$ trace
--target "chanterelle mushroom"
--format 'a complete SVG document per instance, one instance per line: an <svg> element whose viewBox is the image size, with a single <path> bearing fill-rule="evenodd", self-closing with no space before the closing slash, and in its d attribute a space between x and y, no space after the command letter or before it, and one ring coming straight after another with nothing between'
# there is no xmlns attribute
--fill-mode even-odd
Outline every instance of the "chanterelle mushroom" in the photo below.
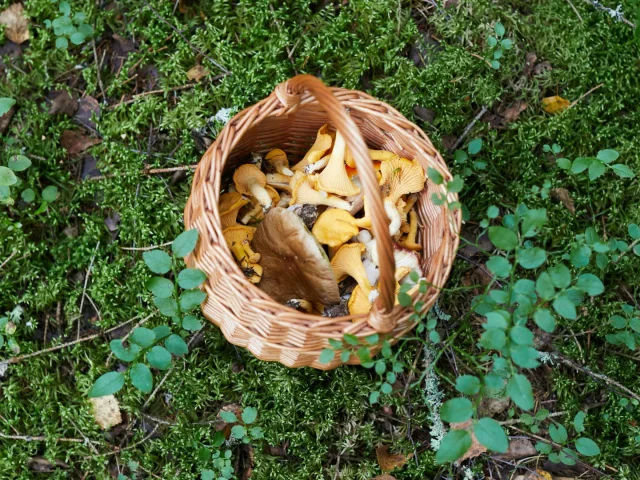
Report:
<svg viewBox="0 0 640 480"><path fill-rule="evenodd" d="M246 164L240 166L234 173L233 178L236 189L240 194L249 194L256 198L265 210L268 210L272 205L272 200L268 191L264 188L266 184L266 177L255 165Z"/></svg>
<svg viewBox="0 0 640 480"><path fill-rule="evenodd" d="M345 210L333 208L327 210L321 214L313 227L312 233L320 243L325 244L331 247L337 247L359 233L359 228L362 219L357 219L353 217Z"/></svg>
<svg viewBox="0 0 640 480"><path fill-rule="evenodd" d="M223 230L229 227L237 225L237 216L240 209L250 201L247 198L236 192L229 192L221 195L219 200L218 207L220 213L221 223Z"/></svg>
<svg viewBox="0 0 640 480"><path fill-rule="evenodd" d="M240 222L244 224L261 220L264 216L264 210L261 204L257 199L253 198L252 203L254 204L254 208L252 209L243 216ZM264 188L269 194L273 204L278 204L280 197L279 193L272 187L267 184Z"/></svg>
<svg viewBox="0 0 640 480"><path fill-rule="evenodd" d="M307 166L320 160L331 147L333 139L329 131L329 125L325 123L318 131L316 139L312 147L308 150L303 159L292 168L293 171L303 170Z"/></svg>
<svg viewBox="0 0 640 480"><path fill-rule="evenodd" d="M283 303L293 299L305 299L314 304L332 305L340 301L338 285L326 253L296 214L283 208L275 207L265 217L256 230L253 241L254 248L261 253L261 263L263 270L261 289L277 301Z"/></svg>
<svg viewBox="0 0 640 480"><path fill-rule="evenodd" d="M348 175L345 166L344 160L346 148L346 143L340 132L337 131L334 146L328 164L319 175L318 184L318 188L326 192L348 197L360 193L360 188L353 184Z"/></svg>
<svg viewBox="0 0 640 480"><path fill-rule="evenodd" d="M368 149L369 157L372 161L387 161L391 159L398 158L398 155L390 151L382 150L374 150ZM355 167L355 161L352 156L348 148L344 159L346 163L349 167Z"/></svg>
<svg viewBox="0 0 640 480"><path fill-rule="evenodd" d="M332 258L331 264L337 281L340 282L348 276L354 278L367 297L373 288L369 282L361 257L365 249L365 245L361 243L351 243L342 245Z"/></svg>
<svg viewBox="0 0 640 480"><path fill-rule="evenodd" d="M416 243L417 230L418 226L418 222L417 213L413 210L409 211L410 221L410 229L408 234L404 241L399 242L400 245L405 248L416 251L422 251L422 245Z"/></svg>
<svg viewBox="0 0 640 480"><path fill-rule="evenodd" d="M315 190L311 177L302 175L293 187L290 205L299 204L305 204L324 205L347 210L351 209L351 203L336 196L320 192Z"/></svg>
<svg viewBox="0 0 640 480"><path fill-rule="evenodd" d="M348 302L349 315L356 315L369 313L372 307L372 303L369 299L367 294L366 296L359 284L357 285L352 292L351 296Z"/></svg>
<svg viewBox="0 0 640 480"><path fill-rule="evenodd" d="M228 229L223 230L223 235L229 247L236 258L240 262L246 261L249 263L256 263L260 261L261 255L253 251L250 244L257 228L239 225L227 228Z"/></svg>
<svg viewBox="0 0 640 480"><path fill-rule="evenodd" d="M400 211L397 204L403 195L419 192L424 188L426 177L422 168L416 161L412 161L402 158L393 158L381 164L382 179L380 181L383 190L384 200L383 200L385 211L390 221L389 230L391 235L394 236L399 233L402 223L402 219L404 215L404 210Z"/></svg>
<svg viewBox="0 0 640 480"><path fill-rule="evenodd" d="M293 176L293 172L288 168L289 164L288 159L286 154L283 150L279 149L273 149L267 154L265 158L270 165L274 168L277 173L290 177Z"/></svg>

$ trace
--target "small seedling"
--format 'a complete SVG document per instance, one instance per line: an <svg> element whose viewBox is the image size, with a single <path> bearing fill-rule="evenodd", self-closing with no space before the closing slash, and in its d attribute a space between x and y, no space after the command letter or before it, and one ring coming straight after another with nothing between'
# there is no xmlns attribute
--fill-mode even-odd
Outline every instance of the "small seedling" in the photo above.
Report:
<svg viewBox="0 0 640 480"><path fill-rule="evenodd" d="M503 57L504 51L512 49L514 43L509 39L503 38L506 32L506 30L503 24L499 22L495 23L494 31L495 35L489 35L487 38L487 43L490 48L490 55L487 60L491 65L492 68L498 70L501 66L499 59Z"/></svg>
<svg viewBox="0 0 640 480"><path fill-rule="evenodd" d="M67 1L61 1L59 4L59 11L62 15L52 20L45 20L45 25L48 29L52 28L56 37L56 48L63 49L67 49L69 45L69 41L75 45L80 45L93 35L93 29L90 24L85 23L86 15L84 12L80 11L75 12L72 17L71 4ZM57 3L59 0L49 0L53 3Z"/></svg>

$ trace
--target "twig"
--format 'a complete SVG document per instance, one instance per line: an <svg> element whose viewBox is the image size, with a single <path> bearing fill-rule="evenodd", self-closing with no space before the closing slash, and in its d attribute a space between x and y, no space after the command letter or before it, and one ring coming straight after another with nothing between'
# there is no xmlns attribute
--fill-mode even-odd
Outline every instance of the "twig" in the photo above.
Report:
<svg viewBox="0 0 640 480"><path fill-rule="evenodd" d="M89 265L84 281L82 296L80 306L80 318L78 319L77 330L77 339L81 338L80 337L80 330L82 314L84 302L88 281L98 248L100 244L100 241L98 241L94 250L94 252Z"/></svg>
<svg viewBox="0 0 640 480"><path fill-rule="evenodd" d="M19 251L14 249L7 259L4 260L0 265L0 269L1 269L15 256L18 252Z"/></svg>
<svg viewBox="0 0 640 480"><path fill-rule="evenodd" d="M486 59L479 55L471 52L467 52L474 57L479 59L483 61L491 68L492 68L492 66L490 62Z"/></svg>
<svg viewBox="0 0 640 480"><path fill-rule="evenodd" d="M179 86L170 88L166 90L162 89L152 90L138 94L133 95L131 99L124 101L119 102L119 103L109 107L109 110L113 110L122 105L127 105L135 102L139 98L150 95L161 93L166 93L184 90L191 88L199 84L195 83Z"/></svg>
<svg viewBox="0 0 640 480"><path fill-rule="evenodd" d="M45 318L45 323L43 337L43 346L47 345L46 344L48 330L49 320L50 315L46 313Z"/></svg>
<svg viewBox="0 0 640 480"><path fill-rule="evenodd" d="M501 282L483 267L483 266L459 253L456 254L456 255L466 261L473 265L479 269L489 278L495 281L498 286L498 287L502 288L503 286Z"/></svg>
<svg viewBox="0 0 640 480"><path fill-rule="evenodd" d="M156 245L145 247L119 247L123 250L130 251L147 251L167 246L171 245L174 242L172 241L157 245Z"/></svg>
<svg viewBox="0 0 640 480"><path fill-rule="evenodd" d="M635 399L640 402L640 396L620 383L601 373L594 372L574 362L558 353L554 353L553 358L568 366L577 370L593 378L601 381L608 385L613 385L623 392L625 392L630 397Z"/></svg>
<svg viewBox="0 0 640 480"><path fill-rule="evenodd" d="M99 321L101 321L102 320L101 313L97 306L90 296L89 295L85 293L85 296L89 301L93 307L96 312L98 316Z"/></svg>
<svg viewBox="0 0 640 480"><path fill-rule="evenodd" d="M571 108L587 96L589 95L596 90L600 88L605 84L603 83L600 84L594 87L585 93L576 100L570 104L568 108L566 109Z"/></svg>
<svg viewBox="0 0 640 480"><path fill-rule="evenodd" d="M572 0L567 0L568 3L577 16L581 22L581 23L585 23L584 22L580 14L576 8L571 1Z"/></svg>
<svg viewBox="0 0 640 480"><path fill-rule="evenodd" d="M507 426L521 423L525 423L520 419L510 419L512 420L508 420L500 422L499 421L500 425ZM546 417L549 418L565 415L569 412L563 411L559 412L555 412L551 413Z"/></svg>
<svg viewBox="0 0 640 480"><path fill-rule="evenodd" d="M85 442L92 450L96 455L99 455L99 453L95 446L93 444L89 439L80 429L71 418L67 419L73 424L74 428L78 431L85 441Z"/></svg>
<svg viewBox="0 0 640 480"><path fill-rule="evenodd" d="M137 316L105 331L87 336L77 340L45 349L20 356L10 358L0 363L13 364L18 363L23 360L33 357L59 350L80 343L97 338L101 336L109 333L135 320L138 316Z"/></svg>
<svg viewBox="0 0 640 480"><path fill-rule="evenodd" d="M633 241L625 251L621 252L620 256L613 262L616 263L628 252L633 251L633 249L640 241L640 239L637 239Z"/></svg>
<svg viewBox="0 0 640 480"><path fill-rule="evenodd" d="M49 439L44 436L17 435L8 435L0 432L0 438L15 440L19 440L28 442L37 441L46 441ZM59 438L54 440L61 442L76 443L84 443L86 440L75 438Z"/></svg>
<svg viewBox="0 0 640 480"><path fill-rule="evenodd" d="M457 140L453 146L448 151L453 151L462 143L464 139L477 122L487 111L487 107L483 106L481 110L467 126L464 130L462 134Z"/></svg>
<svg viewBox="0 0 640 480"><path fill-rule="evenodd" d="M152 175L156 174L169 173L179 171L195 170L197 167L197 165L184 165L182 166L165 168L149 169L144 169L139 172L139 174L144 175ZM88 178L88 180L93 181L97 181L102 180L108 178L113 178L121 175L119 174L107 174Z"/></svg>
<svg viewBox="0 0 640 480"><path fill-rule="evenodd" d="M102 95L103 101L106 102L106 96L101 78L100 72L101 66L101 61L99 64L98 59L95 38L92 39L92 44L94 56L96 67L97 81L101 91Z"/></svg>
<svg viewBox="0 0 640 480"><path fill-rule="evenodd" d="M191 48L199 53L209 60L210 62L221 70L227 75L231 74L231 72L211 58L204 52L190 42L176 27L172 25L159 14L150 4L143 0L143 2L152 12L156 17L176 32Z"/></svg>
<svg viewBox="0 0 640 480"><path fill-rule="evenodd" d="M133 327L131 329L120 341L125 342L129 337L134 330L145 323L151 318L152 318L154 314L151 314L141 320ZM112 356L113 352L110 352L107 359L105 363L105 367L108 367L109 364Z"/></svg>
<svg viewBox="0 0 640 480"><path fill-rule="evenodd" d="M632 27L632 28L636 28L636 25L632 22L628 20L624 17L620 11L614 10L600 4L600 2L596 0L584 0L585 2L598 9L607 12L612 18L616 18L617 20L622 22Z"/></svg>

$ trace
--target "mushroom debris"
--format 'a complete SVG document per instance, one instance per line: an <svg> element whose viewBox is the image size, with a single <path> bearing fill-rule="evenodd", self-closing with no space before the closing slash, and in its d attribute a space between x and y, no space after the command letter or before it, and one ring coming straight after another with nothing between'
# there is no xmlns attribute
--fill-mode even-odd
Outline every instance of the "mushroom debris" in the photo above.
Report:
<svg viewBox="0 0 640 480"><path fill-rule="evenodd" d="M380 274L376 241L370 231L372 227L367 198L360 181L356 164L342 135L325 124L319 129L314 143L301 160L291 165L286 152L277 148L264 154L252 153L246 163L236 168L217 206L226 242L247 279L260 287L275 300L300 311L328 316L359 315L368 313L377 297ZM390 151L369 149L369 156L376 174L394 248L396 291L396 300L402 284L411 284L409 293L415 292L419 285L410 278L423 277L420 256L422 248L416 202L426 183L425 171L417 161L402 157Z"/></svg>

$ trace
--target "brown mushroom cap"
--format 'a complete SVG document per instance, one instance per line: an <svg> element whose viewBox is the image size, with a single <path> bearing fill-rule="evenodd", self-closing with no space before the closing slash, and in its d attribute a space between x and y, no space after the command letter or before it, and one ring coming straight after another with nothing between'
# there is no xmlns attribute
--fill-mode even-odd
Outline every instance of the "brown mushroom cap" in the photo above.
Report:
<svg viewBox="0 0 640 480"><path fill-rule="evenodd" d="M222 228L225 229L229 227L237 225L237 215L240 209L250 201L248 199L239 193L235 192L229 192L220 196L218 207L221 220Z"/></svg>
<svg viewBox="0 0 640 480"><path fill-rule="evenodd" d="M245 164L237 168L233 176L233 180L237 191L242 194L249 194L256 198L265 209L271 208L272 200L265 188L266 182L266 178L265 174L252 164Z"/></svg>
<svg viewBox="0 0 640 480"><path fill-rule="evenodd" d="M323 249L305 226L303 222L295 213L276 206L270 210L258 227L253 238L253 246L261 255L261 264L263 271L260 287L275 300L282 303L292 299L305 299L313 303L328 305L339 303L340 299L338 285L329 261Z"/></svg>

